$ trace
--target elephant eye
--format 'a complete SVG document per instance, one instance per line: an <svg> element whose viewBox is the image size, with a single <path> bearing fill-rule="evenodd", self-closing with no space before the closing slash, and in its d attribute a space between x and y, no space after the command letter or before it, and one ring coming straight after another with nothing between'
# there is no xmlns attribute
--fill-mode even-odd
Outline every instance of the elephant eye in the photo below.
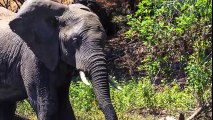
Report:
<svg viewBox="0 0 213 120"><path fill-rule="evenodd" d="M79 38L75 37L73 38L73 42L72 42L75 47L78 48L79 48L81 44L81 40Z"/></svg>

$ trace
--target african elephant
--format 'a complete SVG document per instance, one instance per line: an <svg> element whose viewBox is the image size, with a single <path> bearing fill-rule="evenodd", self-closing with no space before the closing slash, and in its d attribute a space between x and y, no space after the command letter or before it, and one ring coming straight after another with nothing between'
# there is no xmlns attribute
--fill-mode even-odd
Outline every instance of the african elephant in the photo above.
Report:
<svg viewBox="0 0 213 120"><path fill-rule="evenodd" d="M22 6L14 18L10 21L8 26L4 27L0 27L0 120L9 120L13 119L16 103L16 101L22 100L28 98L31 105L36 113L39 120L66 120L75 119L74 113L70 104L68 95L70 82L68 79L70 71L76 70L80 71L82 79L86 75L90 78L97 100L107 120L116 120L117 116L110 98L108 74L106 66L105 54L103 53L104 41L106 36L103 28L99 21L98 17L89 10L91 9L79 4L74 4L67 6L48 0L27 0Z"/></svg>
<svg viewBox="0 0 213 120"><path fill-rule="evenodd" d="M7 25L12 18L13 17L15 16L15 13L3 7L0 7L0 28L1 26L0 30L1 29L5 27L7 27ZM14 118L16 120L29 120L26 118L24 118L18 115L15 115ZM1 106L3 106L3 104L0 104L0 116L4 116L2 115L6 112L9 112L5 110L7 109L1 109ZM2 89L1 89L3 86L0 86L0 94L2 91ZM2 120L2 117L0 117L1 120ZM5 85L4 87L6 87ZM1 82L0 84L1 85ZM3 111L5 112L2 112Z"/></svg>

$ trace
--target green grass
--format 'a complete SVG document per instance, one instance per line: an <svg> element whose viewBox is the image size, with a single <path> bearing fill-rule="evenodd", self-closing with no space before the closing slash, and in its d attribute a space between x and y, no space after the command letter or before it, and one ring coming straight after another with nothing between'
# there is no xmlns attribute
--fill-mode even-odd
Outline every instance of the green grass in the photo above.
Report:
<svg viewBox="0 0 213 120"><path fill-rule="evenodd" d="M23 100L25 101L22 101L17 104L16 113L17 113L22 116L29 118L33 120L36 120L36 116L34 112L33 111L32 107L30 105L27 100Z"/></svg>
<svg viewBox="0 0 213 120"><path fill-rule="evenodd" d="M119 119L126 120L132 119L136 120L147 119L145 120L153 119L153 115L147 111L157 110L161 111L162 110L166 111L167 115L171 114L175 116L179 113L195 107L197 103L195 97L191 94L193 90L189 87L186 87L184 90L180 91L179 84L175 83L168 85L155 86L148 81L149 80L144 78L143 81L136 82L132 80L132 81L121 83L122 91L119 91L111 87L111 98L114 106L118 115ZM101 120L105 118L103 114L98 106L95 96L91 87L85 85L81 82L72 82L70 89L70 100L76 115L77 119L82 120ZM34 119L36 118L35 115L27 101L18 104L17 113ZM148 114L145 117L144 114ZM158 115L154 118L159 117Z"/></svg>

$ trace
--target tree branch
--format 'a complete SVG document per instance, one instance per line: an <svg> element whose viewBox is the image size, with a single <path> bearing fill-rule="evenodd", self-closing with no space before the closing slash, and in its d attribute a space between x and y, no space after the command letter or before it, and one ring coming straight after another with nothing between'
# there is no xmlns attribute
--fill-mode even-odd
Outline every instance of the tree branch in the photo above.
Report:
<svg viewBox="0 0 213 120"><path fill-rule="evenodd" d="M185 119L187 120L191 120L195 118L196 116L200 114L203 109L203 107L198 108L189 118Z"/></svg>
<svg viewBox="0 0 213 120"><path fill-rule="evenodd" d="M2 3L0 3L0 6L4 7Z"/></svg>

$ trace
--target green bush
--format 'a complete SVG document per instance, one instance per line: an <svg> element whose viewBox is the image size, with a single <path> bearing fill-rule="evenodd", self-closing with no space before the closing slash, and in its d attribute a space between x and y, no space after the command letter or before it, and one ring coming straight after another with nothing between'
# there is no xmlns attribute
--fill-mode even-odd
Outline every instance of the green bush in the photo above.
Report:
<svg viewBox="0 0 213 120"><path fill-rule="evenodd" d="M157 92L155 96L157 101L156 105L161 108L163 108L169 111L173 111L177 110L182 111L195 107L195 98L192 96L191 95L192 90L191 87L187 87L183 90L180 89L180 85L176 82L174 82L169 86L170 85L166 85L160 86L164 89L160 92Z"/></svg>
<svg viewBox="0 0 213 120"><path fill-rule="evenodd" d="M162 84L162 86L155 86L151 83L149 79L145 78L141 79L138 83L133 81L127 83L123 86L123 90L121 91L112 90L111 95L112 95L112 99L115 105L117 111L127 111L135 108L156 109L163 108L161 109L166 109L172 111L174 111L178 109L181 110L186 110L190 108L193 108L195 104L194 103L195 98L191 95L192 90L190 87L185 89L181 91L178 83L174 82L173 81L172 86L166 84ZM157 88L162 88L160 89L155 89Z"/></svg>
<svg viewBox="0 0 213 120"><path fill-rule="evenodd" d="M30 118L34 120L36 118L35 115L35 114L32 108L28 102L27 100L23 100L25 101L18 102L17 106L16 113L22 116L24 116Z"/></svg>
<svg viewBox="0 0 213 120"><path fill-rule="evenodd" d="M80 111L88 111L95 107L97 107L96 100L95 102L95 97L92 87L84 85L82 82L78 82L74 83L75 82L71 83L70 90L70 97L71 103L75 103L71 105Z"/></svg>
<svg viewBox="0 0 213 120"><path fill-rule="evenodd" d="M198 40L195 42L194 43L194 53L189 57L189 61L186 68L188 80L190 84L191 87L192 85L194 92L193 90L194 94L193 95L197 98L199 105L202 106L206 104L211 97L211 93L210 91L210 95L206 96L204 95L208 94L209 90L213 89L212 88L212 59L211 54L208 54L206 57L205 52L207 47L211 47L211 43L208 42L210 41Z"/></svg>
<svg viewBox="0 0 213 120"><path fill-rule="evenodd" d="M213 95L205 92L212 88L211 80L212 74L212 36L211 38L212 30L212 0L190 0L184 1L176 0L172 1L164 0L143 0L138 4L138 9L134 15L128 15L130 29L126 33L126 37L131 38L136 38L140 40L147 50L146 54L141 60L141 65L137 67L140 71L145 70L148 77L152 80L154 80L158 77L167 81L171 81L176 79L185 78L189 84L193 89L194 96L196 96L199 105L203 105L206 99Z"/></svg>
<svg viewBox="0 0 213 120"><path fill-rule="evenodd" d="M133 15L129 15L128 18L129 19L128 24L130 25L130 29L125 36L135 38L136 35L147 48L147 55L141 60L142 64L139 69L143 70L147 70L149 76L155 76L160 70L159 74L163 75L168 78L171 73L171 68L172 64L176 63L180 63L184 65L192 51L191 51L193 44L200 36L202 28L212 24L212 2L209 0L198 0L178 1L156 0L144 0L139 3L137 12Z"/></svg>

